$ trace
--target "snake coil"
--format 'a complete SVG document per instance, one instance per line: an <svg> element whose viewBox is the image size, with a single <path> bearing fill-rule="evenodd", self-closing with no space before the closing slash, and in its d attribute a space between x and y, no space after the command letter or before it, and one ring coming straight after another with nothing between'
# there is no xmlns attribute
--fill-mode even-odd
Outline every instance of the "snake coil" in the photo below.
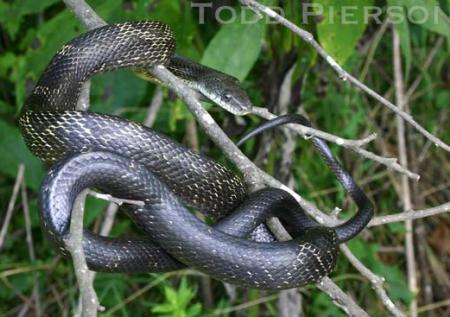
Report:
<svg viewBox="0 0 450 317"><path fill-rule="evenodd" d="M280 189L268 188L249 194L239 176L212 160L191 150L144 126L111 115L76 111L76 105L83 83L95 74L120 68L128 68L144 72L154 65L163 64L206 96L219 104L227 100L225 107L231 103L236 114L248 112L249 102L245 93L237 88L236 80L216 71L188 63L184 58L174 56L175 41L169 28L164 24L157 22L131 22L102 27L81 35L64 46L53 58L26 102L19 121L26 144L33 153L45 162L54 164L43 183L40 196L41 219L45 230L63 254L67 253L64 241L68 234L71 211L76 196L85 188L93 187L125 199L136 199L146 202L143 207L129 206L124 210L145 234L144 239L104 238L85 229L83 247L88 265L92 270L114 272L157 272L175 270L187 265L223 281L247 287L266 289L291 288L317 281L332 271L336 262L338 244L351 238L364 228L373 214L371 205L349 175L340 167L323 141L314 137L315 146L359 206L359 210L353 218L336 228L323 227L308 217L291 195ZM286 242L260 242L249 239L257 229L266 232L260 225L269 217L278 216L294 239ZM184 204L189 204L217 222L212 227L200 221L187 210ZM264 125L254 133L294 120L307 124L301 117L288 116Z"/></svg>

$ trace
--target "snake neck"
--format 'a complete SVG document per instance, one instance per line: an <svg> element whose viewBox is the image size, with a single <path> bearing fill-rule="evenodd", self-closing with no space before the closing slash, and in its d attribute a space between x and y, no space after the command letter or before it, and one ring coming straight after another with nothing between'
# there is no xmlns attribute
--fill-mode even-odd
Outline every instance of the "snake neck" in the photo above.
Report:
<svg viewBox="0 0 450 317"><path fill-rule="evenodd" d="M163 23L151 21L131 22L101 27L88 32L66 44L52 59L25 104L24 111L58 111L75 110L78 99L84 82L95 74L121 68L130 68L134 69L147 68L157 64L166 64L173 54L175 47L175 40L169 27Z"/></svg>

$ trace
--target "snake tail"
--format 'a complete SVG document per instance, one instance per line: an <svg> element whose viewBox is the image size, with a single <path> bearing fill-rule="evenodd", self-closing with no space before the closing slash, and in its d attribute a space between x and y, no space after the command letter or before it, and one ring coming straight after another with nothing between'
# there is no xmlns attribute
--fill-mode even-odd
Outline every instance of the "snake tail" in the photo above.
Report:
<svg viewBox="0 0 450 317"><path fill-rule="evenodd" d="M325 141L318 137L314 136L311 139L315 148L319 153L326 163L336 176L339 181L355 202L358 207L357 213L347 221L342 224L335 227L336 235L337 233L338 243L342 243L351 239L364 229L372 218L374 214L374 210L373 206L368 198L365 194L359 187L350 175L341 165L336 159ZM265 131L284 125L293 123L303 125L307 127L312 127L311 122L303 116L299 114L286 114L267 121L257 127L241 138L237 144L240 145L247 140Z"/></svg>

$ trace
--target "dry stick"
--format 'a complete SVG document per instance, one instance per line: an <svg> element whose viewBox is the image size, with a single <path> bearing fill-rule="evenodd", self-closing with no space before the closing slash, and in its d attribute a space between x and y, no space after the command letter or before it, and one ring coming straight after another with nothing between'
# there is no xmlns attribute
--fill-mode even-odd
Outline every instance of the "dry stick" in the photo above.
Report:
<svg viewBox="0 0 450 317"><path fill-rule="evenodd" d="M348 295L340 288L328 277L324 277L320 282L316 284L318 288L327 294L331 298L335 305L341 308L348 316L363 317L369 317L368 313L366 312L356 304L349 305L349 300L353 301L353 299Z"/></svg>
<svg viewBox="0 0 450 317"><path fill-rule="evenodd" d="M437 302L419 307L418 309L418 313L421 314L425 312L448 306L450 306L450 299L449 299L438 302Z"/></svg>
<svg viewBox="0 0 450 317"><path fill-rule="evenodd" d="M83 239L83 225L84 205L88 190L84 190L76 199L72 210L70 228L70 233L68 237L65 241L66 246L71 255L74 266L75 273L79 284L81 299L81 306L82 316L85 317L97 316L97 311L104 309L99 304L98 298L93 285L93 273L89 271L84 255L82 239Z"/></svg>
<svg viewBox="0 0 450 317"><path fill-rule="evenodd" d="M382 301L385 306L394 316L399 317L407 317L402 311L398 309L389 297L383 287L384 279L381 277L375 274L364 266L354 255L346 245L342 244L340 247L341 250L356 269L364 276L368 278L378 296Z"/></svg>
<svg viewBox="0 0 450 317"><path fill-rule="evenodd" d="M416 211L412 210L396 214L376 217L372 219L368 225L368 227L383 225L390 223L399 222L408 220L419 219L436 215L450 212L450 202L438 206L427 209L419 210Z"/></svg>
<svg viewBox="0 0 450 317"><path fill-rule="evenodd" d="M398 107L373 90L368 87L342 68L320 45L315 39L313 35L281 16L273 10L261 4L254 0L240 0L241 3L253 9L263 13L272 18L289 29L303 39L315 49L335 71L342 80L347 81L359 88L395 113L404 120L413 126L417 130L437 146L442 148L450 153L450 146L442 141L438 138L430 133L415 121L412 116L398 108Z"/></svg>
<svg viewBox="0 0 450 317"><path fill-rule="evenodd" d="M364 146L371 142L377 138L377 134L375 133L370 134L369 136L362 139L358 140L345 139L329 133L319 130L315 128L311 128L300 124L289 124L285 126L287 127L303 136L303 137L308 138L315 136L325 140L347 148L358 147ZM252 113L268 120L278 117L265 108L261 107L253 107Z"/></svg>
<svg viewBox="0 0 450 317"><path fill-rule="evenodd" d="M21 188L22 206L24 214L26 233L26 239L28 247L29 255L31 263L35 263L36 259L33 240L31 226L30 214L29 210L28 199L25 182L22 182ZM41 316L42 313L38 281L38 276L37 272L33 272L33 280L34 284L33 289L33 295L35 304L35 308L36 316Z"/></svg>
<svg viewBox="0 0 450 317"><path fill-rule="evenodd" d="M410 171L402 165L398 164L398 160L395 158L388 158L377 155L362 148L362 147L375 139L378 136L374 133L363 139L359 140L352 140L344 139L334 135L298 124L288 124L287 127L297 132L305 138L316 136L333 143L353 151L361 155L362 156L379 163L389 168L407 176L415 180L419 180L420 176L417 174ZM264 108L254 107L253 113L268 120L278 117Z"/></svg>
<svg viewBox="0 0 450 317"><path fill-rule="evenodd" d="M261 181L269 181L276 184L274 187L290 189L263 172L252 163L226 135L209 114L201 105L196 97L195 93L163 66L155 66L152 71L154 75L165 83L179 95L186 103L189 109L196 117L199 123L210 138L222 149L224 153L230 160L234 162L243 173L247 182L252 186L256 186L261 185ZM346 294L341 290L329 279L325 278L326 283L321 284L320 288L326 293L348 313L352 316L367 316L367 314Z"/></svg>
<svg viewBox="0 0 450 317"><path fill-rule="evenodd" d="M79 21L80 21L89 29L93 29L108 24L104 20L100 18L92 8L83 0L63 0L66 6L72 11Z"/></svg>
<svg viewBox="0 0 450 317"><path fill-rule="evenodd" d="M397 104L399 105L399 109L403 111L407 108L405 95L400 46L400 36L395 26L393 29L393 51L394 73L396 96ZM417 283L415 257L413 235L413 224L412 220L405 220L406 232L405 243L407 266L407 272L409 289L413 294L417 294ZM408 166L408 161L405 134L406 136L405 122L396 116L397 133L400 163L404 166ZM405 176L401 176L401 182L402 204L405 210L412 210L411 191L409 181ZM413 299L410 304L410 313L411 317L417 317L417 300Z"/></svg>
<svg viewBox="0 0 450 317"><path fill-rule="evenodd" d="M24 177L25 167L23 163L21 163L18 168L18 170L13 190L7 209L3 223L0 233L0 252L2 248L4 243L8 228L11 220L12 214L19 191L21 183L23 182Z"/></svg>
<svg viewBox="0 0 450 317"><path fill-rule="evenodd" d="M146 204L142 201L138 200L125 199L113 197L112 195L108 194L99 193L91 190L89 190L88 193L91 196L95 197L95 198L111 202L116 204L120 206L124 204L136 205L137 206L141 207L145 205Z"/></svg>
<svg viewBox="0 0 450 317"><path fill-rule="evenodd" d="M163 93L162 88L158 86L155 90L153 97L148 110L147 116L144 122L144 125L148 127L152 127L156 119L156 117L161 107L163 100Z"/></svg>

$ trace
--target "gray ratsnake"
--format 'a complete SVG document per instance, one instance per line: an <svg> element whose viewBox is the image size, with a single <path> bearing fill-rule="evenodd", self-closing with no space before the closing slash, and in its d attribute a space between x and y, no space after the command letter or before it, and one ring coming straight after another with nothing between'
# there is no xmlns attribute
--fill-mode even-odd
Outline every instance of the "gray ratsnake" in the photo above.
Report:
<svg viewBox="0 0 450 317"><path fill-rule="evenodd" d="M158 272L174 270L189 266L222 281L252 288L269 289L292 288L320 280L334 269L338 252L338 244L346 241L358 234L367 224L373 215L373 209L369 201L346 171L337 163L324 141L312 137L314 145L359 207L358 212L344 224L331 228L322 226L307 216L298 203L287 191L274 188L266 188L249 194L240 177L223 166L144 126L111 115L77 111L76 106L83 83L95 74L120 68L127 68L146 74L154 65L162 64L207 98L236 114L244 114L250 111L251 103L234 78L192 62L174 54L175 40L169 27L162 23L145 21L109 25L85 33L66 44L53 58L24 105L19 121L23 136L29 149L43 161L53 165L42 185L40 196L41 219L44 230L55 243L60 253L67 254L64 241L68 234L72 206L77 195L85 188L95 188L121 198L145 201L144 207L126 206L125 212L145 234L145 239L131 239L103 237L85 229L83 246L88 265L92 270L112 272ZM290 241L279 242L274 240L263 224L270 217L278 217L293 237ZM249 136L288 122L310 123L300 115L287 115L266 123L252 132ZM216 221L212 227L198 219L186 208L185 203Z"/></svg>

